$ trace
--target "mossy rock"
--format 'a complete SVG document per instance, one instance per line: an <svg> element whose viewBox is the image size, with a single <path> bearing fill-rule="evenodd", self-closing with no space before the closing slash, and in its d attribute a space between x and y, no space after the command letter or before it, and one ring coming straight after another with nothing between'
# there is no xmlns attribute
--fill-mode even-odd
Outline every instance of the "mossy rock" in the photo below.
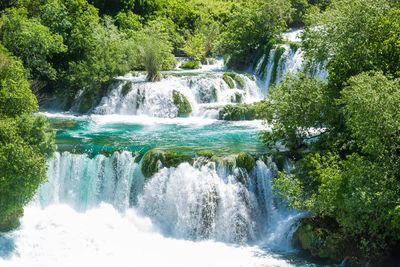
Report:
<svg viewBox="0 0 400 267"><path fill-rule="evenodd" d="M151 177L152 176L159 171L159 170L165 163L165 156L163 152L159 150L149 150L144 156L142 160L141 170L143 175L147 178Z"/></svg>
<svg viewBox="0 0 400 267"><path fill-rule="evenodd" d="M124 97L132 90L132 81L127 81L122 87L122 88L121 92Z"/></svg>
<svg viewBox="0 0 400 267"><path fill-rule="evenodd" d="M176 151L166 151L164 152L165 158L165 163L164 163L166 167L177 167L182 163L186 162L190 164L193 164L193 156L190 155L177 153Z"/></svg>
<svg viewBox="0 0 400 267"><path fill-rule="evenodd" d="M279 47L279 45L276 49L274 57L274 64L272 70L271 79L270 84L276 84L277 78L279 63L280 60L285 51L285 48L283 47Z"/></svg>
<svg viewBox="0 0 400 267"><path fill-rule="evenodd" d="M313 221L308 219L303 219L300 224L294 235L293 240L296 246L300 247L302 249L310 252L312 256L331 260L336 262L340 261L344 258L342 246L343 241L340 234L327 229L320 225L313 223Z"/></svg>
<svg viewBox="0 0 400 267"><path fill-rule="evenodd" d="M193 164L193 156L185 154L180 154L175 151L166 151L154 149L147 152L144 156L142 160L141 170L143 175L147 178L151 177L156 173L163 167L176 167L184 162L188 162L189 164Z"/></svg>
<svg viewBox="0 0 400 267"><path fill-rule="evenodd" d="M93 94L89 93L90 92L85 92L81 97L79 104L79 108L78 108L79 113L87 113L92 108L93 104L94 98Z"/></svg>
<svg viewBox="0 0 400 267"><path fill-rule="evenodd" d="M185 117L189 116L192 111L192 107L190 103L185 96L177 91L174 90L173 93L173 102L176 107L177 107L178 111L178 117Z"/></svg>
<svg viewBox="0 0 400 267"><path fill-rule="evenodd" d="M233 89L235 86L234 81L226 72L223 76L223 79L228 86L229 88Z"/></svg>
<svg viewBox="0 0 400 267"><path fill-rule="evenodd" d="M200 69L201 67L200 62L198 61L188 61L184 63L180 66L180 68L185 69Z"/></svg>
<svg viewBox="0 0 400 267"><path fill-rule="evenodd" d="M62 120L56 119L50 119L50 124L53 129L71 129L77 126L78 122L76 120L66 119L60 119Z"/></svg>
<svg viewBox="0 0 400 267"><path fill-rule="evenodd" d="M244 169L248 172L251 172L254 168L256 164L256 162L254 158L250 155L248 153L242 152L236 156L236 166Z"/></svg>
<svg viewBox="0 0 400 267"><path fill-rule="evenodd" d="M198 151L197 154L199 157L203 157L211 159L214 155L214 152L210 150L200 150L202 151Z"/></svg>
<svg viewBox="0 0 400 267"><path fill-rule="evenodd" d="M23 208L16 208L12 211L6 212L6 214L2 214L2 215L0 218L0 232L7 232L17 228L20 226L20 222L19 220L23 215Z"/></svg>
<svg viewBox="0 0 400 267"><path fill-rule="evenodd" d="M226 80L235 81L240 89L243 89L245 85L245 83L242 77L238 74L234 72L227 72L225 73L224 74L224 78L225 82ZM234 88L235 86L233 82L230 84L227 83L230 88ZM232 79L231 80L229 79L228 78L228 77Z"/></svg>
<svg viewBox="0 0 400 267"><path fill-rule="evenodd" d="M254 75L247 73L246 72L245 76L252 81L255 81L256 79Z"/></svg>
<svg viewBox="0 0 400 267"><path fill-rule="evenodd" d="M237 103L241 103L242 101L243 95L239 93L236 92L235 95L235 102Z"/></svg>
<svg viewBox="0 0 400 267"><path fill-rule="evenodd" d="M253 120L257 118L256 113L255 105L241 104L237 104L239 105L226 105L219 113L219 120L234 121L249 120Z"/></svg>

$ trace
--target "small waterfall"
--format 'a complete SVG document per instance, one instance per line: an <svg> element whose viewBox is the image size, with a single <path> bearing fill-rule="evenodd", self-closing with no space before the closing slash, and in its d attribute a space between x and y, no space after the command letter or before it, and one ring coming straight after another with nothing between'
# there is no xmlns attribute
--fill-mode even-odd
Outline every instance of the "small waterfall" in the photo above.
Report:
<svg viewBox="0 0 400 267"><path fill-rule="evenodd" d="M116 152L111 156L97 155L93 159L84 154L77 155L66 152L61 153L57 152L49 164L48 175L48 182L44 184L40 190L38 197L41 204L46 206L55 203L66 203L79 210L84 210L96 206L103 201L112 204L119 210L124 210L128 208L138 194L137 189L143 185L144 179L140 171L139 166L130 152Z"/></svg>
<svg viewBox="0 0 400 267"><path fill-rule="evenodd" d="M192 107L192 116L205 117L209 117L213 118L217 116L217 112L208 112L230 103L236 103L239 95L242 103L251 103L262 99L263 95L256 82L243 75L239 75L244 82L243 89L236 84L235 88L230 88L223 79L223 73L216 72L187 75L179 75L176 73L171 73L171 74L158 82L151 83L145 81L145 76L133 77L126 76L119 79L117 83L113 85L107 96L102 99L100 103L94 110L95 114L145 115L154 117L173 118L178 117L178 107L174 104L173 93L175 91L185 96Z"/></svg>
<svg viewBox="0 0 400 267"><path fill-rule="evenodd" d="M282 39L288 43L276 45L265 54L260 57L255 65L253 72L260 77L263 81L266 89L273 85L278 85L287 73L296 73L305 68L304 52L300 46L302 30L293 30L283 34ZM328 75L325 69L325 63L318 64L314 62L309 69L309 73L313 76L320 78L318 79L326 80Z"/></svg>
<svg viewBox="0 0 400 267"><path fill-rule="evenodd" d="M270 242L283 247L288 245L287 235L295 221L289 215L298 216L297 212L290 212L276 204L272 191L272 180L276 172L273 163L266 164L259 159L254 169L249 173L240 168L232 168L228 164L197 158L192 165L184 162L175 168L163 168L145 183L139 164L135 162L135 158L130 152L116 152L109 157L100 154L90 159L87 155L78 155L65 152L55 154L54 159L49 163L48 180L39 191L38 200L44 206L51 204L69 204L80 212L98 206L103 202L111 204L120 211L126 211L132 207L149 218L165 235L180 239L197 240L208 239L238 244L253 242ZM246 179L238 179L239 175Z"/></svg>

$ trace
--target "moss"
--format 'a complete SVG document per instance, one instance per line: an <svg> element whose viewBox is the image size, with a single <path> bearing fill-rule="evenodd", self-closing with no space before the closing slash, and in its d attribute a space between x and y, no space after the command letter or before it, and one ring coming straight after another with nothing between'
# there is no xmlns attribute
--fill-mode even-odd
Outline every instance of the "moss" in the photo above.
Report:
<svg viewBox="0 0 400 267"><path fill-rule="evenodd" d="M241 103L242 101L242 94L236 92L235 95L235 102L237 103Z"/></svg>
<svg viewBox="0 0 400 267"><path fill-rule="evenodd" d="M228 72L224 73L224 79L225 81L225 77L229 77L237 83L239 88L242 89L244 88L245 83L242 77L238 74L234 72ZM234 88L234 84L231 85L233 86L229 88Z"/></svg>
<svg viewBox="0 0 400 267"><path fill-rule="evenodd" d="M298 48L299 50L301 46L301 43L297 42L289 42L290 49L294 52L297 52Z"/></svg>
<svg viewBox="0 0 400 267"><path fill-rule="evenodd" d="M192 111L192 107L190 103L185 96L177 91L174 90L173 93L173 101L178 110L178 117L185 117L189 116Z"/></svg>
<svg viewBox="0 0 400 267"><path fill-rule="evenodd" d="M239 153L236 157L236 166L244 169L248 171L246 172L249 172L253 170L256 164L256 162L254 158L250 155L248 153L242 152L243 153Z"/></svg>
<svg viewBox="0 0 400 267"><path fill-rule="evenodd" d="M177 153L176 151L165 151L164 153L165 157L165 161L164 165L167 167L176 167L182 163L186 162L190 164L193 164L193 156L190 155Z"/></svg>
<svg viewBox="0 0 400 267"><path fill-rule="evenodd" d="M203 157L210 158L210 159L214 156L214 152L209 150L200 150L202 151L198 151L197 154L198 156Z"/></svg>
<svg viewBox="0 0 400 267"><path fill-rule="evenodd" d="M296 231L294 235L294 241L296 245L305 250L310 252L312 256L322 258L329 259L336 262L341 261L345 257L343 247L343 242L342 238L337 229L333 230L330 226L322 224L316 220L306 218L301 221L300 225Z"/></svg>
<svg viewBox="0 0 400 267"><path fill-rule="evenodd" d="M277 75L279 64L279 62L282 56L285 51L285 48L283 47L277 47L275 52L274 59L274 63L271 76L271 80L270 84L275 84L277 79Z"/></svg>
<svg viewBox="0 0 400 267"><path fill-rule="evenodd" d="M247 73L244 75L249 79L253 81L255 81L256 80L254 75Z"/></svg>
<svg viewBox="0 0 400 267"><path fill-rule="evenodd" d="M266 66L267 66L269 59L269 55L272 48L272 44L271 43L267 43L269 44L262 46L260 49L259 48L255 57L253 68L255 70L259 62L263 55L265 55L264 59L261 65L260 72L261 73L257 73L258 75L263 74Z"/></svg>
<svg viewBox="0 0 400 267"><path fill-rule="evenodd" d="M234 81L229 75L228 76L226 72L223 76L223 79L228 86L229 88L233 89L235 86Z"/></svg>
<svg viewBox="0 0 400 267"><path fill-rule="evenodd" d="M249 120L253 120L257 118L256 113L255 105L241 104L237 104L239 105L226 105L219 113L219 119L221 120L234 121Z"/></svg>
<svg viewBox="0 0 400 267"><path fill-rule="evenodd" d="M62 119L60 120L56 119L54 119L49 120L49 121L52 128L57 130L62 129L71 129L77 126L78 122L74 120Z"/></svg>
<svg viewBox="0 0 400 267"><path fill-rule="evenodd" d="M175 151L166 151L154 149L147 152L144 156L142 160L141 170L143 175L147 178L152 177L156 173L163 167L176 167L180 164L184 162L188 162L189 164L193 164L193 157L190 155L178 153Z"/></svg>
<svg viewBox="0 0 400 267"><path fill-rule="evenodd" d="M201 66L199 61L188 61L184 63L180 66L180 68L185 69L200 69Z"/></svg>
<svg viewBox="0 0 400 267"><path fill-rule="evenodd" d="M127 81L122 87L122 88L121 92L124 97L132 90L132 81Z"/></svg>
<svg viewBox="0 0 400 267"><path fill-rule="evenodd" d="M79 105L79 113L87 113L91 109L93 104L94 98L93 94L88 93L90 92L85 92L81 97Z"/></svg>
<svg viewBox="0 0 400 267"><path fill-rule="evenodd" d="M141 170L143 175L147 178L151 177L152 176L164 165L165 161L165 156L163 152L158 150L152 150L147 152L144 156L142 160Z"/></svg>
<svg viewBox="0 0 400 267"><path fill-rule="evenodd" d="M7 232L17 228L21 225L20 224L19 217L20 219L23 215L23 208L16 208L16 209L10 212L10 214L2 214L2 216L0 218L0 232Z"/></svg>

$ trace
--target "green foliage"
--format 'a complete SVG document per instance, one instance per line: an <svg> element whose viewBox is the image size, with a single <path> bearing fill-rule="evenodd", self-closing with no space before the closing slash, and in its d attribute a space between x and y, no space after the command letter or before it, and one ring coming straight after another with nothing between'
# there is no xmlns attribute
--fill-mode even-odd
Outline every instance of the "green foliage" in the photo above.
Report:
<svg viewBox="0 0 400 267"><path fill-rule="evenodd" d="M228 105L224 106L222 110L219 113L219 119L221 120L234 121L249 120L253 120L257 118L256 109L256 105L240 104L236 104L238 105Z"/></svg>
<svg viewBox="0 0 400 267"><path fill-rule="evenodd" d="M399 135L400 123L400 85L399 80L392 80L379 73L363 73L350 79L347 86L342 90L340 98L334 101L336 113L329 112L327 101L323 97L330 96L324 85L309 82L287 87L288 80L272 92L271 99L267 100L274 113L267 112L268 123L273 123L274 127L269 136L282 138L286 144L299 143L309 149L296 164L296 169L292 175L281 174L275 182L275 189L294 207L308 210L316 217L333 218L339 225L342 238L338 241L343 242L354 240L357 249L364 257L372 259L379 257L399 240L396 212L400 198L399 168L400 164L399 155L400 140ZM304 142L311 133L306 131L313 127L322 128L329 138L318 138L313 142ZM301 92L291 91L290 95L283 91L276 93L283 88L299 88L299 86L311 86L312 90L302 87ZM334 113L342 119L338 126L337 121L329 117ZM330 239L329 235L324 240Z"/></svg>
<svg viewBox="0 0 400 267"><path fill-rule="evenodd" d="M40 184L45 181L47 168L46 161L52 154L55 148L54 139L54 134L48 131L49 126L45 117L37 116L33 116L32 112L37 110L37 102L34 96L30 90L26 72L23 68L21 62L10 56L4 48L0 46L0 108L0 184L1 182L0 193L0 231L7 231L18 227L19 223L19 218L23 213L23 206L31 200Z"/></svg>
<svg viewBox="0 0 400 267"><path fill-rule="evenodd" d="M305 139L312 136L315 129L326 128L330 122L330 117L333 113L334 108L325 83L314 78L308 78L303 74L296 76L289 76L277 87L270 89L269 96L260 112L265 116L266 122L270 125L274 125L272 132L264 132L263 139L267 142L272 149L275 145L279 140L288 147L295 150L301 148L304 144Z"/></svg>
<svg viewBox="0 0 400 267"><path fill-rule="evenodd" d="M189 116L192 111L192 107L190 103L185 96L177 91L174 90L172 93L173 101L174 105L177 107L178 111L178 117L185 117Z"/></svg>
<svg viewBox="0 0 400 267"><path fill-rule="evenodd" d="M400 102L400 79L390 80L381 73L364 73L349 79L348 86L343 89L340 102L343 106L343 111L347 126L362 152L377 158L393 155L394 157L400 146L400 138L399 134L400 128L400 112L399 108Z"/></svg>
<svg viewBox="0 0 400 267"><path fill-rule="evenodd" d="M156 173L163 167L172 167L176 168L180 164L184 162L193 163L193 156L178 153L175 151L168 151L170 150L164 151L155 149L147 152L144 156L142 160L141 167L142 174L147 178L151 177Z"/></svg>
<svg viewBox="0 0 400 267"><path fill-rule="evenodd" d="M227 81L227 83L230 88L234 88L234 82L232 81L235 81L240 89L243 89L245 85L244 79L238 74L234 72L225 72L223 78L226 83ZM229 79L230 78L232 79Z"/></svg>
<svg viewBox="0 0 400 267"><path fill-rule="evenodd" d="M223 79L228 86L229 88L233 89L235 86L234 80L226 73L224 73L223 78Z"/></svg>
<svg viewBox="0 0 400 267"><path fill-rule="evenodd" d="M236 166L244 169L248 172L252 171L254 168L256 164L256 162L254 158L250 155L248 153L242 152L243 153L239 153L236 157Z"/></svg>
<svg viewBox="0 0 400 267"><path fill-rule="evenodd" d="M221 35L218 45L218 49L222 54L231 56L229 63L231 67L244 67L248 62L250 58L259 46L267 44L271 42L276 38L278 34L286 28L286 22L290 20L292 9L289 1L281 0L269 0L267 1L255 0L253 1L242 1L232 7L232 12L230 15L230 19Z"/></svg>
<svg viewBox="0 0 400 267"><path fill-rule="evenodd" d="M184 63L180 66L180 68L185 69L197 69L201 68L200 62L198 61L188 61Z"/></svg>
<svg viewBox="0 0 400 267"><path fill-rule="evenodd" d="M157 81L161 79L160 70L167 69L171 69L176 66L176 61L172 53L173 48L169 38L166 26L162 21L152 21L142 30L144 31L138 33L137 39L140 43L138 48L140 56L140 61L144 66L148 74L147 79L149 81Z"/></svg>
<svg viewBox="0 0 400 267"><path fill-rule="evenodd" d="M203 61L205 60L207 51L206 50L204 37L201 34L197 33L192 36L190 36L182 50L191 60L196 61Z"/></svg>
<svg viewBox="0 0 400 267"><path fill-rule="evenodd" d="M365 71L378 70L382 70L386 75L398 76L400 51L399 40L400 31L399 16L399 10L391 9L388 1L384 0L380 1L368 0L341 0L337 1L333 1L324 13L316 12L308 16L308 25L305 32L303 44L306 51L306 55L311 59L319 61L328 60L327 67L329 74L329 81L339 90L350 77Z"/></svg>
<svg viewBox="0 0 400 267"><path fill-rule="evenodd" d="M25 66L30 73L32 77L46 78L54 80L57 74L50 61L53 55L66 51L66 47L64 46L62 37L57 34L53 34L50 29L43 25L38 20L32 19L28 19L26 9L7 9L0 18L0 38L4 46L15 55L21 58Z"/></svg>
<svg viewBox="0 0 400 267"><path fill-rule="evenodd" d="M22 63L9 55L5 48L0 45L0 117L14 117L31 113L37 111L37 100L30 90L29 83L27 80L27 75Z"/></svg>

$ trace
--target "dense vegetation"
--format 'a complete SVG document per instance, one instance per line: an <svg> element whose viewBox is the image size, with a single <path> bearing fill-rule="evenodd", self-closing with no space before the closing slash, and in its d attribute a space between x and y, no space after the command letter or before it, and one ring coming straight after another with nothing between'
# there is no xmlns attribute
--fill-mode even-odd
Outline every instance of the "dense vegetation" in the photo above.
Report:
<svg viewBox="0 0 400 267"><path fill-rule="evenodd" d="M269 98L265 101L264 110L267 122L274 125L272 132L264 132L263 138L272 150L278 141L288 148L287 152L295 163L295 170L290 174L282 173L275 183L280 195L286 198L293 207L308 210L313 220L304 220L299 232L300 243L316 255L340 260L349 255L349 262L357 264L364 260L370 261L390 254L400 243L400 149L400 9L397 1L351 0L338 0L332 2L324 12L317 11L308 13L303 46L310 61L325 61L329 74L328 82L323 82L304 74L289 77L279 86L271 90Z"/></svg>
<svg viewBox="0 0 400 267"><path fill-rule="evenodd" d="M19 218L22 214L24 205L32 198L40 184L46 179L46 161L52 154L55 148L53 138L53 133L47 129L49 127L45 118L40 116L33 116L32 113L38 109L37 101L30 89L26 73L21 62L9 54L3 46L0 46L0 171L0 231L5 231L14 228L19 225Z"/></svg>
<svg viewBox="0 0 400 267"><path fill-rule="evenodd" d="M276 42L279 38L279 33L285 30L289 23L300 23L306 10L313 6L323 6L323 1L291 0L254 0L250 1L212 0L203 1L197 0L115 0L111 1L97 0L42 0L13 0L0 3L0 41L8 50L21 59L28 73L31 86L40 101L53 94L64 100L65 108L69 109L76 98L82 99L79 111L84 112L103 95L105 86L116 76L124 74L132 70L146 70L150 81L160 80L160 71L174 68L177 63L174 56L186 54L191 60L181 67L186 68L199 68L200 62L205 64L209 56L224 56L232 68L241 68L248 64L260 46Z"/></svg>
<svg viewBox="0 0 400 267"><path fill-rule="evenodd" d="M54 94L64 100L65 108L69 108L75 98L81 98L79 112L85 112L104 94L105 86L116 76L135 70L146 70L148 81L158 81L161 77L160 71L174 68L177 63L174 56L186 55L190 60L181 68L198 68L212 56L223 56L231 69L240 69L249 65L259 51L263 51L279 41L279 34L290 26L305 26L302 46L310 66L316 62L324 64L329 73L328 82L309 77L310 71L287 77L280 85L271 89L269 97L259 104L227 106L220 113L221 118L229 120L263 118L274 128L262 134L262 138L271 151L288 155L295 165L293 173L281 173L275 184L277 191L291 206L309 211L311 219L304 220L298 234L299 242L315 255L332 258L338 260L350 255L352 263L372 260L389 255L400 243L400 7L397 0L182 0L9 0L0 2L0 148L0 204L0 231L16 227L24 205L33 195L38 186L45 178L46 160L55 148L45 118L31 115L39 108L34 93L39 101ZM187 116L192 108L186 99L174 91L174 102L179 108L179 116ZM230 87L243 87L241 77L231 71L222 76ZM277 143L283 144L287 150L279 152Z"/></svg>

